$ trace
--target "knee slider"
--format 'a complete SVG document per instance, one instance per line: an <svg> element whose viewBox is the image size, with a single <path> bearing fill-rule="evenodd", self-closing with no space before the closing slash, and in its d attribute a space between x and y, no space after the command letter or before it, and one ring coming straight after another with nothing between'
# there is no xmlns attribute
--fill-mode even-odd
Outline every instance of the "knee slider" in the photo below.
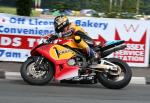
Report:
<svg viewBox="0 0 150 103"><path fill-rule="evenodd" d="M75 36L75 38L74 39L76 43L80 43L81 41L81 37L79 36Z"/></svg>

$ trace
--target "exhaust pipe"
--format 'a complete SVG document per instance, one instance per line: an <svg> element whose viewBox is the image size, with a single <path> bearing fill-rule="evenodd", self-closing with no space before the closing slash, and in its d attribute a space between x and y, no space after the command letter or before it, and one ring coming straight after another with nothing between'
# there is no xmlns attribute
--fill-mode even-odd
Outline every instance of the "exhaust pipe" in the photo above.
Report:
<svg viewBox="0 0 150 103"><path fill-rule="evenodd" d="M107 49L103 51L102 50L101 56L102 58L107 56L116 51L121 50L125 48L126 48L126 44L120 44L122 45L115 46L109 49Z"/></svg>

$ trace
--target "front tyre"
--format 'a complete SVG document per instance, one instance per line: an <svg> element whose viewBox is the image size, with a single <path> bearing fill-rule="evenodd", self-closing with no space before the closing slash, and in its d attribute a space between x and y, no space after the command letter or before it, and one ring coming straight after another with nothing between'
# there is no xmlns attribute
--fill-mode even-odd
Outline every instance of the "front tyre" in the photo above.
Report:
<svg viewBox="0 0 150 103"><path fill-rule="evenodd" d="M33 57L31 57L27 59L22 65L20 70L21 76L25 82L26 82L32 85L44 85L48 83L49 83L49 82L53 77L54 72L53 67L48 61L45 61L42 63L43 65L46 69L44 70L36 70L35 67L35 58Z"/></svg>
<svg viewBox="0 0 150 103"><path fill-rule="evenodd" d="M116 65L117 65L118 69L122 70L121 71L120 75L116 76L112 75L109 74L104 72L105 73L101 73L98 75L98 79L101 84L106 87L112 89L119 89L123 88L128 85L130 81L132 76L132 72L131 69L127 63L122 61L122 60L115 58L108 58L107 61L108 61Z"/></svg>

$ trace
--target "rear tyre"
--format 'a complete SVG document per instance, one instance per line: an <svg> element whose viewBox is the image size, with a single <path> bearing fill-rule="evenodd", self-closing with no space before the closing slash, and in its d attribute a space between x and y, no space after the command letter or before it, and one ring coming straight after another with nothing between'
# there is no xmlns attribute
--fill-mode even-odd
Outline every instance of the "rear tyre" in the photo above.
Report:
<svg viewBox="0 0 150 103"><path fill-rule="evenodd" d="M37 71L34 66L35 66L35 62L34 59L35 61L34 57L31 57L27 59L22 65L20 70L21 76L25 82L26 82L32 85L44 85L48 83L52 80L54 73L53 67L52 64L51 65L48 61L44 61L43 64L46 69L47 70L42 71L44 70L39 70Z"/></svg>
<svg viewBox="0 0 150 103"><path fill-rule="evenodd" d="M128 64L119 59L115 58L109 58L106 60L112 63L113 63L119 67L117 68L120 68L122 73L123 73L122 79L120 80L117 79L121 78L119 74L119 76L112 76L105 73L101 73L98 75L98 79L101 84L107 88L112 89L119 89L123 88L128 85L130 81L132 76L132 72L131 69Z"/></svg>

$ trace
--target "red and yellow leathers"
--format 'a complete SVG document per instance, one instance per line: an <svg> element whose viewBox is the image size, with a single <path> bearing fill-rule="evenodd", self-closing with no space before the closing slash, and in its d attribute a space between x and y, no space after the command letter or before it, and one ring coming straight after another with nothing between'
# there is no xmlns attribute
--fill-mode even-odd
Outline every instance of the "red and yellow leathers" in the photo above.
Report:
<svg viewBox="0 0 150 103"><path fill-rule="evenodd" d="M70 23L68 27L67 28L68 32L67 30L67 34L66 32L62 32L62 37L66 39L74 39L74 41L77 45L79 48L83 49L83 51L85 51L88 55L89 57L93 57L94 56L94 52L92 48L91 49L90 45L93 46L93 41L81 27L74 24L75 23Z"/></svg>

